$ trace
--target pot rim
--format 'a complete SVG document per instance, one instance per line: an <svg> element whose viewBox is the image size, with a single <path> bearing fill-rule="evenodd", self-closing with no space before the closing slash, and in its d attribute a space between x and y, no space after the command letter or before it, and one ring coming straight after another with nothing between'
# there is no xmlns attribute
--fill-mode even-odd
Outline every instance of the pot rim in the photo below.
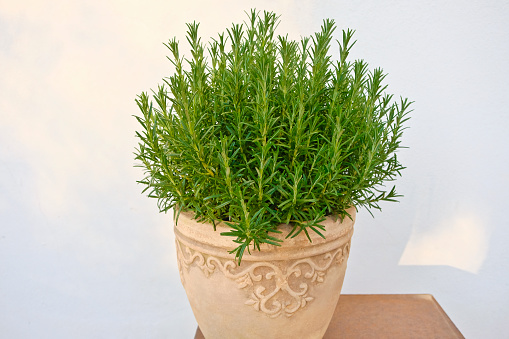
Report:
<svg viewBox="0 0 509 339"><path fill-rule="evenodd" d="M346 210L352 218L346 217L342 220L334 216L328 216L320 224L325 226L324 239L314 232L308 232L311 239L311 243L303 232L293 238L284 239L294 227L287 224L281 224L276 228L283 233L273 233L270 235L283 240L280 246L265 244L260 245L260 251L254 249L250 246L251 252L246 251L243 256L242 261L279 260L290 258L295 259L323 254L337 248L350 240L353 232L353 227L356 217L356 210L354 206ZM234 237L220 235L220 233L230 231L230 227L223 222L217 223L215 232L212 224L197 222L194 218L194 213L189 211L182 211L176 224L174 222L174 230L177 240L186 246L203 253L230 259L234 258L233 254L227 253L237 246L233 241Z"/></svg>

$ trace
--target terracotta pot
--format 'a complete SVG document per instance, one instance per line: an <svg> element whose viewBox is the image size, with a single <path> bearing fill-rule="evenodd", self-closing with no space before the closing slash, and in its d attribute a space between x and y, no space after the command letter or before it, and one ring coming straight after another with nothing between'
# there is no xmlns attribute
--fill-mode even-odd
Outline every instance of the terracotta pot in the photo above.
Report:
<svg viewBox="0 0 509 339"><path fill-rule="evenodd" d="M281 247L264 244L262 251L252 251L244 254L241 265L237 265L232 254L227 252L235 247L231 237L220 236L221 232L231 230L227 225L219 224L215 232L212 225L195 222L192 213L182 211L175 229L177 255L181 280L199 326L206 339L273 338L290 338L295 339L322 338L333 315L343 283L355 218L355 208L350 208L348 212L354 220L346 217L343 221L329 217L322 223L326 227L325 239L310 231L311 244L303 233L294 238L284 239L291 229L290 225L280 225L279 230L284 232L275 236L284 240Z"/></svg>

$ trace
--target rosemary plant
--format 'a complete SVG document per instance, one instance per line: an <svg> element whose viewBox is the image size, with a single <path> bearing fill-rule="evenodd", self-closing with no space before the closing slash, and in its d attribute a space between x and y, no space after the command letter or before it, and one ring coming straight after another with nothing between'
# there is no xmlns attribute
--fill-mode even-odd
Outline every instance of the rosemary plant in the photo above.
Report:
<svg viewBox="0 0 509 339"><path fill-rule="evenodd" d="M197 23L188 24L187 39L191 48L191 59L186 59L180 55L178 41L174 38L166 44L176 71L151 95L141 92L136 101L142 114L136 118L143 128L136 134L140 141L135 156L146 175L141 181L150 197L157 198L159 210L164 213L175 206L176 220L182 210L194 211L197 221L216 223L223 220L232 230L221 234L232 237L237 246L233 251L239 263L246 249L259 249L262 243L278 245L280 241L271 235L282 222L293 225L292 237L304 231L308 239L310 230L323 237L327 232L320 223L328 215L348 216L346 210L351 206L380 209L379 201L395 201L398 196L394 187L387 189L384 184L395 179L403 168L396 156L410 104L407 99L393 100L393 96L385 93L384 74L381 69L370 70L363 60L347 61L352 45L353 30L343 31L339 49L339 60L331 60L329 50L335 29L334 20L324 20L320 32L296 42L274 33L280 18L271 12L258 13L252 9L245 24L236 24L205 46L199 36Z"/></svg>

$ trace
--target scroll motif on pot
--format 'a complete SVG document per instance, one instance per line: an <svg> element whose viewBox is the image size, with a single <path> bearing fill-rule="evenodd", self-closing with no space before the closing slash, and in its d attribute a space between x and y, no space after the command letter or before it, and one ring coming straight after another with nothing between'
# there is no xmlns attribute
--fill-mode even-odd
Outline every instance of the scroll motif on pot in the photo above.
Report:
<svg viewBox="0 0 509 339"><path fill-rule="evenodd" d="M183 269L187 270L193 265L199 267L208 278L212 274L217 270L220 271L228 278L235 281L240 289L249 289L251 293L245 304L251 306L256 310L260 311L273 318L283 315L290 317L296 312L304 307L314 299L309 293L310 284L318 284L324 281L328 269L335 263L340 265L347 259L349 252L349 242L339 248L317 256L291 261L287 267L282 268L272 262L249 262L247 266L238 266L234 260L228 260L201 253L186 246L177 240L176 245L180 275L183 280Z"/></svg>

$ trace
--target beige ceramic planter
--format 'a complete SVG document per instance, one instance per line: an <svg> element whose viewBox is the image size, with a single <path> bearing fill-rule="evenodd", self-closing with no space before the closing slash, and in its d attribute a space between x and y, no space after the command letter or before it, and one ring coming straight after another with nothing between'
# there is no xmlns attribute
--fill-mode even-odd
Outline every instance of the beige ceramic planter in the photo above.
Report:
<svg viewBox="0 0 509 339"><path fill-rule="evenodd" d="M281 247L264 244L262 250L244 254L241 265L237 265L232 254L227 252L235 247L231 237L220 236L221 232L231 230L225 225L220 223L214 233L212 225L199 223L192 219L193 213L182 212L175 227L176 244L180 276L199 326L206 339L279 338L305 339L310 338L322 338L333 315L340 293L344 278L355 216L355 209L347 210L353 219L345 218L343 222L329 217L322 224L326 227L325 240L311 231L312 244L303 233L292 239L285 239ZM283 240L292 227L287 225L281 225L279 229L284 233L275 235Z"/></svg>

